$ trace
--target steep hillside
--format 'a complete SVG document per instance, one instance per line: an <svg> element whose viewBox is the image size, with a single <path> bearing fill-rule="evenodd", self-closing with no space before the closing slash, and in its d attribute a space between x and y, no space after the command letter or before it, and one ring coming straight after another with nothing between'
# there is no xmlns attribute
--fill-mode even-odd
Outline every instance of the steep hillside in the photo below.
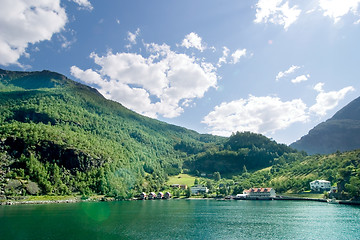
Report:
<svg viewBox="0 0 360 240"><path fill-rule="evenodd" d="M190 130L145 117L135 113L125 108L120 104L107 100L94 89L71 80L57 73L47 71L37 72L15 72L0 70L0 179L2 192L19 194L28 188L29 184L37 183L39 188L38 193L68 194L72 192L79 192L84 194L95 193L100 193L123 197L127 197L139 191L157 190L164 182L168 175L178 174L182 168L183 161L191 154L182 149L182 145L191 146L199 152L209 148L216 149L223 143L224 138L207 135L202 135ZM14 179L9 184L9 179Z"/></svg>
<svg viewBox="0 0 360 240"><path fill-rule="evenodd" d="M314 128L306 135L302 137L302 138L289 146L299 150L303 150L310 154L314 154L318 153L323 154L333 153L337 151L346 151L358 149L360 148L360 97L359 97L340 110L330 119L318 125Z"/></svg>
<svg viewBox="0 0 360 240"><path fill-rule="evenodd" d="M252 187L273 187L277 193L281 193L288 192L297 193L310 190L309 183L314 180L321 179L331 181L332 185L338 187L339 195L336 197L346 199L351 198L360 200L360 150L356 150L343 153L338 153L326 155L301 156L298 154L286 154L282 157L278 158L271 167L266 168L250 173L246 172L241 175L232 178L236 183L234 189L239 193L244 189Z"/></svg>
<svg viewBox="0 0 360 240"><path fill-rule="evenodd" d="M158 191L162 189L168 176L176 175L183 171L214 173L220 172L229 176L242 172L247 168L253 170L271 166L280 157L294 153L293 149L270 140L264 136L247 132L234 134L229 138L200 134L190 130L145 117L127 109L120 104L106 99L95 89L73 81L60 74L47 71L37 72L15 72L0 70L0 195L39 194L104 194L121 198L128 198L140 192Z"/></svg>

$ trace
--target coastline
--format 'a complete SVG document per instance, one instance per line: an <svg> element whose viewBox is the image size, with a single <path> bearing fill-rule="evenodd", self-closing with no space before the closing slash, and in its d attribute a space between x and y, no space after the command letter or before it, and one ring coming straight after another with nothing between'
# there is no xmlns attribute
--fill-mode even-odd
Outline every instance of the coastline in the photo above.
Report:
<svg viewBox="0 0 360 240"><path fill-rule="evenodd" d="M24 199L18 200L12 200L12 199L0 201L0 206L5 205L12 205L43 204L63 204L68 203L91 202L103 202L108 201L106 202L115 201L152 201L157 200L143 200L135 198L129 199L116 199L112 197L98 196L94 196L87 198L83 198L79 196L66 198L64 199L56 199L56 196L50 196L54 199L44 200L28 200ZM327 203L327 199L311 198L292 197L282 196L278 196L270 199L247 199L225 198L198 198L194 197L186 198L171 198L177 200L179 199L184 200L215 200L222 201L230 200L261 201L269 201L273 200L278 201L311 201L322 202ZM348 205L355 205L360 206L360 201L342 200L337 200L337 204ZM157 199L158 200L166 200L164 199Z"/></svg>

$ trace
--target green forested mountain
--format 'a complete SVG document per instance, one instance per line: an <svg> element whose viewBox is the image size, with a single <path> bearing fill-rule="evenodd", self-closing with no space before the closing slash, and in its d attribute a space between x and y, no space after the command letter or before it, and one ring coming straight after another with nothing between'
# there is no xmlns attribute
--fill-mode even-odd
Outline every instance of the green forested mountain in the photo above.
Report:
<svg viewBox="0 0 360 240"><path fill-rule="evenodd" d="M212 148L216 150L225 138L208 135L202 135L190 130L165 123L139 115L127 109L120 104L106 99L94 89L71 80L59 74L47 71L37 72L15 72L0 70L0 181L5 182L3 191L16 191L20 182L23 187L29 183L38 183L41 193L68 194L72 192L91 193L99 193L125 197L139 191L156 190L162 186L168 175L176 174L181 171L184 159L193 153ZM3 179L15 179L13 190Z"/></svg>
<svg viewBox="0 0 360 240"><path fill-rule="evenodd" d="M145 117L127 109L120 104L106 99L94 89L71 80L57 73L47 71L37 72L15 72L0 70L0 195L39 194L103 194L120 198L128 198L142 191L158 191L162 189L168 177L185 171L197 174L204 173L221 175L233 180L234 193L241 192L243 188L262 186L272 186L278 191L300 191L306 189L310 180L322 178L338 182L350 196L359 196L357 185L360 181L359 166L360 153L356 151L342 154L306 156L306 152L299 152L283 144L278 144L262 135L248 132L236 132L229 138L200 134L190 130Z"/></svg>
<svg viewBox="0 0 360 240"><path fill-rule="evenodd" d="M333 153L337 151L346 151L358 149L360 148L360 97L359 97L340 110L330 119L318 125L314 128L306 135L290 146L299 150L303 150L310 154L314 154L318 153L323 154Z"/></svg>
<svg viewBox="0 0 360 240"><path fill-rule="evenodd" d="M199 171L208 173L219 172L222 174L232 175L244 171L244 169L251 170L255 170L266 167L271 166L276 159L286 154L297 152L284 144L278 144L275 142L260 134L256 134L248 132L238 132L231 135L224 143L223 147L216 151L211 151L201 152L193 156L190 160L185 162L185 166L192 170L194 172Z"/></svg>

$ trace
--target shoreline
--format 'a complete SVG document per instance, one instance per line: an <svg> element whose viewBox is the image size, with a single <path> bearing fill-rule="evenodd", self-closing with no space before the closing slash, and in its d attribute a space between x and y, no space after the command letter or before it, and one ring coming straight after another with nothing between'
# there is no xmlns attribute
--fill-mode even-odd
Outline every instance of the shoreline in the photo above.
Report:
<svg viewBox="0 0 360 240"><path fill-rule="evenodd" d="M0 202L0 206L7 205L26 205L30 204L34 205L41 204L61 204L68 203L91 202L101 202L124 201L143 201L170 200L168 199L164 199L144 200L135 198L129 199L116 199L112 197L94 196L95 197L90 197L86 199L82 199L81 197L74 197L67 199L42 200L11 200L11 199ZM278 196L270 199L247 199L225 198L170 198L176 200L180 199L181 200L215 200L222 201L233 200L240 201L238 200L255 201L269 201L273 200L278 201L311 201L322 202L326 203L328 199L310 198L292 197L282 196ZM360 206L360 201L342 200L337 200L336 204L349 205L353 205Z"/></svg>

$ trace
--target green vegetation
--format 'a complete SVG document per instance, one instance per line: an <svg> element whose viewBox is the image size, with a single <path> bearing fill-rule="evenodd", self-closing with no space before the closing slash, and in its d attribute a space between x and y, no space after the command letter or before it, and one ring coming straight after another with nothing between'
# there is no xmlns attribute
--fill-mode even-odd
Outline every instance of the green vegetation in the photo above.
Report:
<svg viewBox="0 0 360 240"><path fill-rule="evenodd" d="M184 184L191 187L196 183L206 186L210 189L209 196L236 194L250 187L273 187L279 193L297 193L309 190L309 182L316 179L327 179L338 185L341 197L358 199L360 195L360 173L359 168L360 150L326 156L319 155L309 156L304 152L299 152L283 144L278 144L262 135L248 132L238 132L227 138L202 134L142 116L127 109L120 104L106 99L94 89L72 81L59 74L47 71L39 72L13 72L0 70L0 199L4 196L44 195L51 196L82 196L101 195L118 199L130 198L142 192L171 191L175 197L190 195L190 190L171 189L170 184Z"/></svg>
<svg viewBox="0 0 360 240"><path fill-rule="evenodd" d="M185 185L189 186L193 186L195 181L197 178L193 176L186 174L181 174L174 176L170 176L168 181L167 182L168 185L177 184Z"/></svg>
<svg viewBox="0 0 360 240"><path fill-rule="evenodd" d="M94 89L72 81L59 74L46 71L40 72L13 72L0 70L0 80L2 86L0 93L0 173L1 191L7 194L44 194L65 195L76 193L84 195L103 194L120 198L127 198L142 191L157 191L162 187L169 176L176 175L181 172L184 159L190 155L189 148L201 150L213 148L222 142L224 138L207 135L201 135L196 132L148 118L137 114L125 108L120 104L107 100ZM35 182L42 191L39 193L27 191L25 185L27 180ZM18 179L17 186L6 188L8 179ZM182 150L186 146L186 151Z"/></svg>

